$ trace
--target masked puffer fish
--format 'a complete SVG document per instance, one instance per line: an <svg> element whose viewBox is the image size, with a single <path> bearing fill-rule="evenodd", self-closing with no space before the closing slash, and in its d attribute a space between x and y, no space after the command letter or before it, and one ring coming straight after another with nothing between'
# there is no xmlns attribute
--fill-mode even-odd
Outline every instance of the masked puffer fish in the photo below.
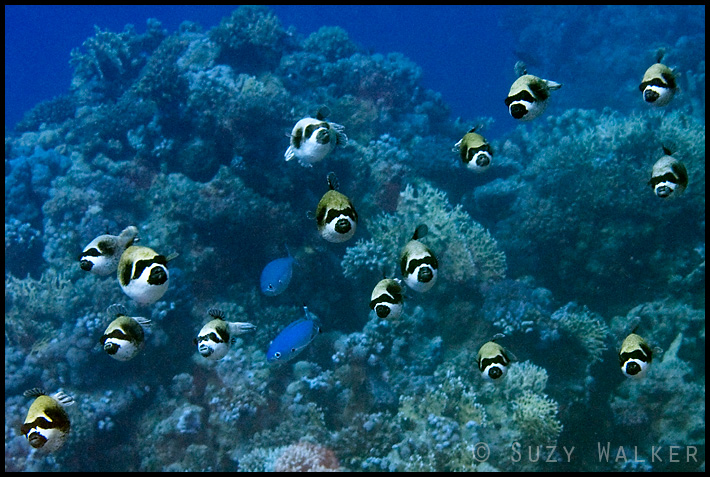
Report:
<svg viewBox="0 0 710 477"><path fill-rule="evenodd" d="M403 288L399 279L389 279L385 278L378 282L374 288L371 295L370 308L374 310L378 317L384 319L396 320L401 316L403 309Z"/></svg>
<svg viewBox="0 0 710 477"><path fill-rule="evenodd" d="M626 377L637 379L643 377L647 372L652 361L653 351L647 342L640 336L632 332L623 340L619 353L619 359L621 370Z"/></svg>
<svg viewBox="0 0 710 477"><path fill-rule="evenodd" d="M477 172L483 172L490 166L492 159L492 151L490 145L483 136L475 132L477 128L475 127L465 134L463 138L456 143L454 147L459 153L462 161L468 169Z"/></svg>
<svg viewBox="0 0 710 477"><path fill-rule="evenodd" d="M124 293L139 304L147 305L158 301L168 289L169 279L169 274L167 266L167 262L175 258L177 253L166 257L147 247L133 245L127 248L120 257L117 274L119 282Z"/></svg>
<svg viewBox="0 0 710 477"><path fill-rule="evenodd" d="M64 407L72 405L74 401L72 397L60 391L49 397L42 389L35 388L25 392L23 396L36 398L30 407L21 429L22 434L26 437L33 448L49 452L53 452L59 449L67 440L70 430L70 422L69 417Z"/></svg>
<svg viewBox="0 0 710 477"><path fill-rule="evenodd" d="M137 240L138 229L134 226L128 226L118 235L100 235L90 242L83 250L79 257L80 265L81 269L102 276L106 276L116 271L120 257L127 247L133 244Z"/></svg>
<svg viewBox="0 0 710 477"><path fill-rule="evenodd" d="M200 355L211 360L220 360L225 356L230 348L236 342L236 336L245 333L255 330L257 328L253 324L245 322L229 322L225 320L225 315L221 310L215 309L211 309L207 312L214 319L203 326L194 342L197 345Z"/></svg>
<svg viewBox="0 0 710 477"><path fill-rule="evenodd" d="M270 344L266 354L266 358L269 363L280 362L286 362L294 358L310 344L320 332L320 320L303 305L304 317L292 322L275 337Z"/></svg>
<svg viewBox="0 0 710 477"><path fill-rule="evenodd" d="M338 191L338 181L334 173L330 172L327 177L328 184L330 189L323 196L317 205L315 215L318 230L321 236L326 240L333 243L341 243L350 239L354 234L356 230L358 221L358 216L353 204L348 197Z"/></svg>
<svg viewBox="0 0 710 477"><path fill-rule="evenodd" d="M113 358L120 361L127 361L133 358L143 349L145 342L145 335L144 328L150 325L151 321L145 318L128 316L125 307L119 304L112 304L107 309L107 313L115 318L106 329L100 340L101 345L106 353Z"/></svg>
<svg viewBox="0 0 710 477"><path fill-rule="evenodd" d="M491 381L498 381L506 374L511 361L506 350L500 345L494 342L496 338L485 343L478 351L477 360L478 367L484 379Z"/></svg>
<svg viewBox="0 0 710 477"><path fill-rule="evenodd" d="M689 180L688 172L684 164L680 161L671 156L672 152L665 147L663 148L665 155L658 160L654 165L652 169L651 178L648 183L653 189L656 195L661 198L676 197L683 193L687 187Z"/></svg>
<svg viewBox="0 0 710 477"><path fill-rule="evenodd" d="M421 242L419 240L428 234L428 227L424 224L420 224L416 229L411 240L407 243L402 252L400 262L401 272L408 287L417 292L425 292L431 289L437 280L438 274L438 262L432 251Z"/></svg>
<svg viewBox="0 0 710 477"><path fill-rule="evenodd" d="M540 78L536 76L527 74L524 64L517 62L515 68L520 77L512 84L505 101L510 113L513 118L523 121L529 121L538 117L543 113L547 106L551 91L561 88L562 84Z"/></svg>
<svg viewBox="0 0 710 477"><path fill-rule="evenodd" d="M342 125L326 121L325 119L331 111L325 106L319 109L315 118L307 117L298 121L291 132L290 139L290 144L284 155L286 162L296 158L300 164L307 167L322 160L339 145L343 146L347 144L348 139Z"/></svg>
<svg viewBox="0 0 710 477"><path fill-rule="evenodd" d="M668 67L661 63L664 54L663 50L659 50L657 58L657 62L647 69L638 88L642 93L643 98L646 103L653 106L658 107L666 106L673 98L677 90L677 85L674 72Z"/></svg>

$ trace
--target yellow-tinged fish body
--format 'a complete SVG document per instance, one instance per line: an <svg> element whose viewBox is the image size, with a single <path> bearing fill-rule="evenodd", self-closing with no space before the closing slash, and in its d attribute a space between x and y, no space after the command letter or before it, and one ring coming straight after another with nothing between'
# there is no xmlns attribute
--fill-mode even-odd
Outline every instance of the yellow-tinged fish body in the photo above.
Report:
<svg viewBox="0 0 710 477"><path fill-rule="evenodd" d="M21 430L32 447L49 452L54 452L64 445L70 432L70 419L64 407L73 404L73 398L60 391L51 396L39 389L32 389L23 393L27 397L36 397L29 409Z"/></svg>
<svg viewBox="0 0 710 477"><path fill-rule="evenodd" d="M511 362L507 352L502 346L492 340L482 345L477 356L477 362L479 370L485 379L491 381L497 381L504 377Z"/></svg>
<svg viewBox="0 0 710 477"><path fill-rule="evenodd" d="M334 173L328 173L328 182L330 189L322 197L316 207L315 216L319 233L325 240L335 243L341 243L350 239L354 234L356 230L358 221L358 215L353 204L349 198L338 191L338 183Z"/></svg>
<svg viewBox="0 0 710 477"><path fill-rule="evenodd" d="M438 276L438 262L435 256L431 250L419 240L428 233L428 227L424 224L420 224L416 229L411 240L405 246L401 254L400 263L400 267L404 282L413 290L419 292L425 292L431 289L437 280Z"/></svg>
<svg viewBox="0 0 710 477"><path fill-rule="evenodd" d="M634 333L632 333L623 340L619 353L619 360L621 369L624 375L630 378L638 379L643 377L647 373L653 357L653 351L647 342L640 336Z"/></svg>
<svg viewBox="0 0 710 477"><path fill-rule="evenodd" d="M147 247L133 245L127 248L120 257L117 273L120 285L125 294L140 304L146 305L154 303L160 299L168 289L169 281L169 274L167 266L168 261L174 257L167 258Z"/></svg>

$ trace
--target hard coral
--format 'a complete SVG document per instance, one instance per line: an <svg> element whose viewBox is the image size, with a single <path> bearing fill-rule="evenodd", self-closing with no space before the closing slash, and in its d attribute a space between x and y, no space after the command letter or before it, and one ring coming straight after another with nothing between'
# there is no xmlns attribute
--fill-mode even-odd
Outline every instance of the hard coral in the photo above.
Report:
<svg viewBox="0 0 710 477"><path fill-rule="evenodd" d="M557 296L581 301L601 310L610 305L609 296L618 296L627 304L649 300L648 290L664 289L668 281L668 274L678 268L676 256L691 252L695 244L704 240L704 206L704 195L684 196L682 201L661 204L646 186L651 165L662 153L661 146L666 140L677 143L678 151L698 188L704 187L704 125L680 112L671 113L663 118L652 112L627 116L609 110L601 111L569 110L560 116L551 117L528 130L516 129L512 138L521 148L507 148L513 159L526 166L519 174L517 196L508 216L497 222L494 234L521 269L517 273L534 275ZM659 234L658 223L667 224Z"/></svg>
<svg viewBox="0 0 710 477"><path fill-rule="evenodd" d="M147 53L152 52L160 43L165 35L159 22L149 18L147 34L138 35L132 25L127 25L122 33L113 33L95 26L95 36L88 39L83 43L84 53L79 49L72 50L70 61L75 70L72 82L72 87L83 92L84 99L91 97L90 91L94 91L111 98L115 98L125 91L129 81L134 80L146 62Z"/></svg>
<svg viewBox="0 0 710 477"><path fill-rule="evenodd" d="M359 247L366 246L375 250L379 247L387 252L387 257L383 257L375 271L386 270L399 259L398 254L419 223L425 223L429 228L429 233L423 240L439 259L442 276L456 282L474 281L479 284L505 277L506 263L505 256L489 232L476 222L460 206L452 207L448 201L446 193L422 181L420 186L416 189L409 184L400 195L396 215L382 214L374 219L368 225L368 229L373 237L370 241L355 244ZM358 259L349 248L342 262L345 273L354 274L360 265L350 261Z"/></svg>
<svg viewBox="0 0 710 477"><path fill-rule="evenodd" d="M346 58L357 52L359 49L350 39L348 34L343 28L335 26L323 26L317 31L313 33L304 41L303 46L305 51L323 56L327 62L332 62L342 58Z"/></svg>
<svg viewBox="0 0 710 477"><path fill-rule="evenodd" d="M562 425L557 418L558 408L558 404L553 400L544 395L537 394L531 391L525 391L523 394L512 402L513 410L513 418L517 426L521 432L525 440L525 444L536 445L540 445L555 444L559 435L562 430Z"/></svg>
<svg viewBox="0 0 710 477"><path fill-rule="evenodd" d="M305 441L301 441L285 448L281 454L276 460L274 468L274 472L336 472L341 471L340 464L334 452L328 448Z"/></svg>
<svg viewBox="0 0 710 477"><path fill-rule="evenodd" d="M231 66L238 70L253 73L270 69L277 65L283 52L288 37L287 32L283 29L279 20L273 13L263 6L244 5L235 10L230 16L223 19L220 25L209 31L210 38L221 47L221 53L217 61Z"/></svg>

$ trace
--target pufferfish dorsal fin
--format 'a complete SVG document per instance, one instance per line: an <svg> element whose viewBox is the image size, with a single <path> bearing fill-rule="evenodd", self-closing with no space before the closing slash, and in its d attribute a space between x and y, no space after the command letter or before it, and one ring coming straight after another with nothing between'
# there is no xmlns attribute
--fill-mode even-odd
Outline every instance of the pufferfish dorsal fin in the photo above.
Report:
<svg viewBox="0 0 710 477"><path fill-rule="evenodd" d="M656 63L661 63L665 54L665 48L660 47L656 52Z"/></svg>
<svg viewBox="0 0 710 477"><path fill-rule="evenodd" d="M527 74L527 68L526 64L522 61L517 61L514 66L514 70L515 74L519 77L524 75Z"/></svg>
<svg viewBox="0 0 710 477"><path fill-rule="evenodd" d="M40 388L33 388L27 390L23 392L23 396L28 397L33 397L35 398L44 395L48 395L47 392Z"/></svg>
<svg viewBox="0 0 710 477"><path fill-rule="evenodd" d="M223 320L224 322L225 318L225 314L222 310L215 308L211 308L208 310L208 314L215 319Z"/></svg>
<svg viewBox="0 0 710 477"><path fill-rule="evenodd" d="M316 119L317 119L321 121L325 120L330 113L330 111L328 107L324 105L318 109L318 110L316 114Z"/></svg>
<svg viewBox="0 0 710 477"><path fill-rule="evenodd" d="M412 237L412 240L417 240L424 237L428 234L428 227L427 225L422 223L422 224L418 225Z"/></svg>
<svg viewBox="0 0 710 477"><path fill-rule="evenodd" d="M328 173L327 178L328 183L330 190L335 190L336 192L339 188L339 182L335 173L331 171L331 172Z"/></svg>
<svg viewBox="0 0 710 477"><path fill-rule="evenodd" d="M121 316L119 315L128 316L127 313L126 307L121 304L115 303L110 305L109 305L106 310L107 314L110 316Z"/></svg>

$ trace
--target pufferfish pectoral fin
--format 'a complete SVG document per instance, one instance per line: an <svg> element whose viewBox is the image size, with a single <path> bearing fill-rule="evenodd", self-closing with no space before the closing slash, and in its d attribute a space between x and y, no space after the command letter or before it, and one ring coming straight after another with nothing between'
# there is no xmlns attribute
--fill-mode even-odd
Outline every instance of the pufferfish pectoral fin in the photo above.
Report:
<svg viewBox="0 0 710 477"><path fill-rule="evenodd" d="M250 323L246 322L232 322L228 323L230 335L234 336L256 330L256 326Z"/></svg>
<svg viewBox="0 0 710 477"><path fill-rule="evenodd" d="M292 146L289 146L286 151L284 155L285 161L290 161L294 159L295 158L295 154L294 150Z"/></svg>
<svg viewBox="0 0 710 477"><path fill-rule="evenodd" d="M551 91L554 90L560 89L563 85L563 84L555 82L555 81L548 80L544 80L547 85L547 86Z"/></svg>

